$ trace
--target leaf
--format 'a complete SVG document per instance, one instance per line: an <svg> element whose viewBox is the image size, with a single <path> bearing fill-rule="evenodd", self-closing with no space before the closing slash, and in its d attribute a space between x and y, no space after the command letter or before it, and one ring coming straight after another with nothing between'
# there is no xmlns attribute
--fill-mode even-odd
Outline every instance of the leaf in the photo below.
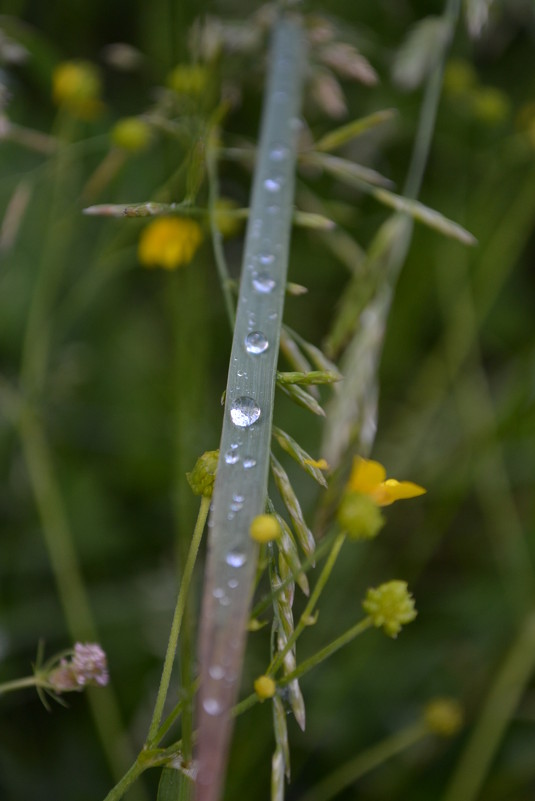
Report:
<svg viewBox="0 0 535 801"><path fill-rule="evenodd" d="M385 109L371 114L353 121L347 124L337 128L319 139L313 146L315 151L330 151L339 147L369 131L369 130L390 120L397 114L396 109Z"/></svg>

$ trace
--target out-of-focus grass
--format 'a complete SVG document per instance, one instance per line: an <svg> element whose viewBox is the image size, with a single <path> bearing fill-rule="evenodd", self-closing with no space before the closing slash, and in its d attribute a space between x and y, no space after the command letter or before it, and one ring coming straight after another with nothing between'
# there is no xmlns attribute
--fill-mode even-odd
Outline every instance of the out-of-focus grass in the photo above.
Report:
<svg viewBox="0 0 535 801"><path fill-rule="evenodd" d="M395 643L370 633L301 680L309 711L306 734L290 726L293 778L290 800L358 752L411 721L430 696L452 694L466 704L467 730L457 741L420 744L360 781L361 799L438 798L444 794L503 660L532 604L535 338L532 321L535 290L532 271L535 149L516 124L521 107L531 100L529 28L509 16L505 22L514 34L507 44L493 36L475 50L459 36L459 56L474 57L481 86L499 86L512 106L501 121L482 117L476 98L444 95L422 199L472 230L481 244L473 252L417 227L392 311L381 372L381 404L376 452L394 476L413 478L429 489L424 502L388 512L389 524L378 541L347 552L322 600L320 617L298 645L302 659L356 621L366 587L394 576L410 581L420 615ZM98 221L81 217L83 187L107 151L107 132L116 115L141 111L153 83L186 54L182 33L171 38L169 24L192 15L167 2L142 9L123 4L84 3L75 18L66 3L57 3L47 19L38 3L11 3L6 7L42 29L37 60L11 71L12 119L25 126L59 133L47 89L52 58L83 55L96 58L104 43L129 38L149 55L138 78L106 71L109 112L99 121L77 125L59 182L56 161L13 143L3 143L0 155L2 210L18 191L28 194L15 239L2 253L0 284L0 340L3 377L16 381L37 273L47 259L58 276L44 318L51 348L42 391L41 411L79 560L125 722L136 745L144 738L159 675L176 591L176 557L183 558L196 508L183 476L203 450L217 446L230 337L210 250L206 243L191 266L176 274L143 271L135 259L139 221ZM3 416L0 433L2 535L0 539L0 636L2 680L27 673L40 636L50 653L66 646L68 639L18 439ZM109 789L110 777L82 696L47 714L30 692L1 701L0 794L5 799L99 798ZM376 166L401 183L415 127L420 95L395 90L388 77L389 52L419 12L389 4L389 14L338 2L332 9L357 25L363 12L362 45L378 55L384 83L378 88L349 90L354 114L392 106L400 109L397 125L390 126ZM326 335L347 272L310 233L295 234L290 279L310 286L309 295L287 302L287 321L314 342ZM534 779L532 753L533 697L528 688L506 730L484 789L484 799L527 798ZM272 735L269 711L262 705L238 720L226 797L261 796L268 785ZM146 200L180 162L180 153L169 140L128 162L100 200L122 202ZM346 229L366 246L386 212L325 177L309 185L325 199L348 206ZM275 416L311 452L316 454L321 432L281 399ZM269 636L263 630L250 637L246 682L263 670ZM247 98L229 126L253 140L257 129L257 101ZM247 195L247 173L235 165L222 166L222 188L242 201ZM310 515L315 497L310 481L294 476ZM239 263L239 245L228 244L231 269ZM312 118L318 136L329 126ZM366 157L366 142L351 155Z"/></svg>

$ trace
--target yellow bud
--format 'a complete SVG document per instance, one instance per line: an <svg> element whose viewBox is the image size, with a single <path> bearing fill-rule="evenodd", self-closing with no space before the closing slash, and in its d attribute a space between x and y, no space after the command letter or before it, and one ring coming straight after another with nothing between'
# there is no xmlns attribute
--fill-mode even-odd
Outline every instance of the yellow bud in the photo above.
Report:
<svg viewBox="0 0 535 801"><path fill-rule="evenodd" d="M280 536L281 532L280 526L274 515L263 514L256 517L253 520L250 527L250 535L252 539L259 543L267 543L276 539Z"/></svg>
<svg viewBox="0 0 535 801"><path fill-rule="evenodd" d="M204 90L208 81L209 73L205 66L198 65L183 64L175 67L169 75L167 81L169 87L177 93L185 95L200 95Z"/></svg>
<svg viewBox="0 0 535 801"><path fill-rule="evenodd" d="M268 676L263 675L254 680L254 688L257 695L261 701L274 697L276 690L276 684L274 680Z"/></svg>
<svg viewBox="0 0 535 801"><path fill-rule="evenodd" d="M212 497L213 489L216 473L219 454L218 450L205 452L197 461L192 471L186 474L187 479L194 494L206 497Z"/></svg>
<svg viewBox="0 0 535 801"><path fill-rule="evenodd" d="M424 708L424 721L430 732L443 737L450 737L456 735L463 724L463 711L461 706L455 699L445 698L437 698L430 701Z"/></svg>
<svg viewBox="0 0 535 801"><path fill-rule="evenodd" d="M55 69L52 76L53 91L52 89L54 102L59 106L67 108L71 113L84 119L90 119L96 116L101 110L103 105L100 99L101 89L101 82L99 72L93 64L83 61L67 61L59 64Z"/></svg>
<svg viewBox="0 0 535 801"><path fill-rule="evenodd" d="M144 121L137 117L128 117L118 121L111 131L111 137L114 144L119 147L130 152L138 152L146 149L149 144L151 136L151 130L149 125Z"/></svg>

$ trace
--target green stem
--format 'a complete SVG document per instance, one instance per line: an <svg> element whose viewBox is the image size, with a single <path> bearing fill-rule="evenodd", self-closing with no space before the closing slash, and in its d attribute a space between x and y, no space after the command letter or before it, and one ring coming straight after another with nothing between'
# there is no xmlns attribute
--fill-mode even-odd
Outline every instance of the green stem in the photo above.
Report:
<svg viewBox="0 0 535 801"><path fill-rule="evenodd" d="M215 140L215 131L209 134L206 150L206 164L209 194L208 199L208 208L213 250L226 310L231 329L234 329L235 315L235 304L232 289L233 284L228 271L222 241L222 236L217 224L217 201L219 197L219 185L217 169L217 148Z"/></svg>
<svg viewBox="0 0 535 801"><path fill-rule="evenodd" d="M346 537L345 533L343 532L336 537L331 551L316 584L314 589L294 631L288 639L283 650L277 653L266 672L266 675L274 675L282 664L286 655L294 645L300 635L307 625L313 613L317 602L330 576Z"/></svg>
<svg viewBox="0 0 535 801"><path fill-rule="evenodd" d="M506 730L535 669L535 612L531 612L510 649L489 693L485 704L447 790L444 801L474 801L481 796L481 791L495 755Z"/></svg>
<svg viewBox="0 0 535 801"><path fill-rule="evenodd" d="M461 0L448 0L442 18L449 27L449 34L447 42L426 84L422 106L409 169L404 188L403 195L409 198L416 198L420 190L432 142L437 112L441 94L445 61L449 42L452 38L460 11Z"/></svg>
<svg viewBox="0 0 535 801"><path fill-rule="evenodd" d="M298 665L293 672L286 675L276 683L280 686L284 686L290 682L301 677L350 642L356 637L372 626L372 621L371 617L367 617L348 630L322 649L312 656Z"/></svg>
<svg viewBox="0 0 535 801"><path fill-rule="evenodd" d="M147 739L147 747L155 744L169 687L181 626L191 579L210 505L210 498L202 497L198 516L182 578L182 582L178 596L173 619L157 697Z"/></svg>
<svg viewBox="0 0 535 801"><path fill-rule="evenodd" d="M41 682L36 675L22 678L0 683L0 695L28 687L43 687L47 686L46 682Z"/></svg>
<svg viewBox="0 0 535 801"><path fill-rule="evenodd" d="M22 403L17 422L26 463L41 522L43 534L67 627L73 641L91 641L98 642L99 638L85 588L60 490L57 482L49 446L42 426L31 407ZM121 776L125 765L133 759L124 738L117 699L110 688L102 689L89 689L86 693L95 725L114 776Z"/></svg>
<svg viewBox="0 0 535 801"><path fill-rule="evenodd" d="M143 764L139 758L138 758L131 767L120 780L109 792L103 801L119 801L128 789L139 777L149 765Z"/></svg>
<svg viewBox="0 0 535 801"><path fill-rule="evenodd" d="M364 775L421 740L429 733L424 723L419 721L388 737L376 745L369 748L359 754L334 771L300 798L300 801L327 801L355 782Z"/></svg>

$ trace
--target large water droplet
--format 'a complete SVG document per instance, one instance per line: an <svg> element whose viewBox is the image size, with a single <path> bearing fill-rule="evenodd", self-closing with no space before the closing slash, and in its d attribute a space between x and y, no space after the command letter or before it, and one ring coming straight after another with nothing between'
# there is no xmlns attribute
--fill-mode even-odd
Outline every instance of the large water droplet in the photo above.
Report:
<svg viewBox="0 0 535 801"><path fill-rule="evenodd" d="M227 553L226 558L227 564L233 567L238 568L243 566L247 560L246 554L242 551L238 549L233 549Z"/></svg>
<svg viewBox="0 0 535 801"><path fill-rule="evenodd" d="M226 463L230 465L236 464L239 460L240 459L239 455L236 451L231 449L226 452L224 458Z"/></svg>
<svg viewBox="0 0 535 801"><path fill-rule="evenodd" d="M280 191L283 182L282 179L283 178L276 177L270 178L265 179L264 184L265 189L270 192L273 193Z"/></svg>
<svg viewBox="0 0 535 801"><path fill-rule="evenodd" d="M253 424L260 418L261 412L260 408L254 399L244 396L236 399L232 404L230 411L231 421L237 426L243 428L249 427Z"/></svg>
<svg viewBox="0 0 535 801"><path fill-rule="evenodd" d="M245 457L243 460L243 468L245 469L249 469L253 468L256 464L257 463L255 458L248 456L250 457Z"/></svg>
<svg viewBox="0 0 535 801"><path fill-rule="evenodd" d="M203 707L207 714L214 716L221 714L223 708L220 702L215 698L209 698L204 699L203 703Z"/></svg>
<svg viewBox="0 0 535 801"><path fill-rule="evenodd" d="M269 343L265 335L259 331L253 331L246 336L245 343L246 351L251 354L260 354L266 351L269 347Z"/></svg>
<svg viewBox="0 0 535 801"><path fill-rule="evenodd" d="M255 290L264 294L272 292L276 285L275 281L269 274L265 273L260 273L254 277L252 282Z"/></svg>

